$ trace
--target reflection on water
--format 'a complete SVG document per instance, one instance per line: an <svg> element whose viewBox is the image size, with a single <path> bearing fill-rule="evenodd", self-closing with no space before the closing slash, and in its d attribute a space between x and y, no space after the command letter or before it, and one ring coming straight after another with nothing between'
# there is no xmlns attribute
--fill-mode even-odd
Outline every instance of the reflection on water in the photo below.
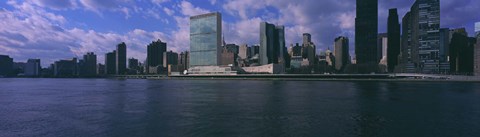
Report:
<svg viewBox="0 0 480 137"><path fill-rule="evenodd" d="M229 81L165 80L156 81L152 80L61 79L3 79L0 85L0 136L197 136L341 136L474 136L479 134L480 108L480 85L475 83L431 83L393 82L327 82L305 81Z"/></svg>

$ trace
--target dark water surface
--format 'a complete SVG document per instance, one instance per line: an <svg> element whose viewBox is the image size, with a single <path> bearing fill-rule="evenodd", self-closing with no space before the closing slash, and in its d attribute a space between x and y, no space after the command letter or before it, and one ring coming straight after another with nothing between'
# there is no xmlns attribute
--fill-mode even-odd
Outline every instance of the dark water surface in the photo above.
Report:
<svg viewBox="0 0 480 137"><path fill-rule="evenodd" d="M480 84L472 83L384 82L338 82L304 81L257 81L213 80L209 81L191 80L120 80L98 79L0 79L0 137L21 137L25 136L40 137L44 136L87 137L138 137L142 136L177 137L191 136L198 137L229 136L339 136L374 136L397 137L418 136L444 137L480 136Z"/></svg>

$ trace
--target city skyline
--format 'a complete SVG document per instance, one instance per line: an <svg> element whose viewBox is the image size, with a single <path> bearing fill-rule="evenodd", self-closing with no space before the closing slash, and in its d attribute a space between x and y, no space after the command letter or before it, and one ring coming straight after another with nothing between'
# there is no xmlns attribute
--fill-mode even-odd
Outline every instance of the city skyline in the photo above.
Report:
<svg viewBox="0 0 480 137"><path fill-rule="evenodd" d="M343 35L354 39L355 0L337 1L302 1L294 3L287 1L230 1L226 2L202 1L163 1L159 0L147 1L95 1L91 0L67 1L63 3L53 3L43 0L21 2L10 0L0 3L1 10L0 17L3 21L0 30L0 54L10 55L17 62L23 62L30 58L40 58L43 67L59 59L69 59L73 57L80 57L88 52L94 52L98 55L102 55L114 49L116 44L126 41L128 51L127 58L133 57L142 60L146 57L146 46L152 41L160 39L169 44L168 50L172 50L179 53L188 49L189 38L188 17L200 14L215 11L223 13L223 33L227 43L241 44L246 43L250 45L259 43L258 35L259 31L259 22L265 21L275 24L285 25L285 33L286 45L301 42L303 33L309 33L313 36L312 40L316 46L316 50L332 48L334 38ZM469 9L476 9L480 5L478 1L468 0L461 1L441 0L441 27L457 28L465 27L470 36L474 35L473 24L480 19L475 19L475 16L457 16L461 15L475 15ZM392 1L379 0L378 23L379 33L386 32L388 8L399 8L399 17L402 18L413 3L413 0L406 1L402 0ZM351 39L350 44L350 54L354 56L355 43ZM328 8L322 9L317 5L330 5L339 7L335 9ZM153 8L157 16L147 16ZM104 62L104 56L99 56L98 62ZM461 10L457 10L459 6L465 7ZM136 18L143 22L135 21Z"/></svg>

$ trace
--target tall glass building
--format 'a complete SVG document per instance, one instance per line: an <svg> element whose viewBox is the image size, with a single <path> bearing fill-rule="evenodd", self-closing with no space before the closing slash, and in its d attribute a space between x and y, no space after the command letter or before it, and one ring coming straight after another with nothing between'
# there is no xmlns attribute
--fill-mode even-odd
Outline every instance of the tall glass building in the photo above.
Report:
<svg viewBox="0 0 480 137"><path fill-rule="evenodd" d="M272 64L284 63L284 57L285 39L284 26L276 26L272 24L270 24L266 22L261 22L260 25L260 39L259 60L259 64L263 65Z"/></svg>
<svg viewBox="0 0 480 137"><path fill-rule="evenodd" d="M217 66L220 64L221 46L222 42L221 41L222 26L221 22L222 18L220 13L216 12L215 13L211 13L190 17L190 61L189 67L204 66Z"/></svg>

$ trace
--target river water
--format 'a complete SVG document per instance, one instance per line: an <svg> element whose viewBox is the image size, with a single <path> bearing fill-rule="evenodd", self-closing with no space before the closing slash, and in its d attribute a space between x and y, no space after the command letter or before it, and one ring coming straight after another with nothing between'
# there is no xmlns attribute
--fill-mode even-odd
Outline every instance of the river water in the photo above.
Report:
<svg viewBox="0 0 480 137"><path fill-rule="evenodd" d="M259 81L237 80L126 80L104 79L0 79L0 137L39 137L43 136L94 137L138 137L142 136L177 137L189 136L198 137L229 136L270 136L274 137L287 136L356 136L367 137L378 136L399 137L412 136L437 137L444 136L449 137L480 136L480 84L475 83L421 82L340 82L312 81Z"/></svg>

